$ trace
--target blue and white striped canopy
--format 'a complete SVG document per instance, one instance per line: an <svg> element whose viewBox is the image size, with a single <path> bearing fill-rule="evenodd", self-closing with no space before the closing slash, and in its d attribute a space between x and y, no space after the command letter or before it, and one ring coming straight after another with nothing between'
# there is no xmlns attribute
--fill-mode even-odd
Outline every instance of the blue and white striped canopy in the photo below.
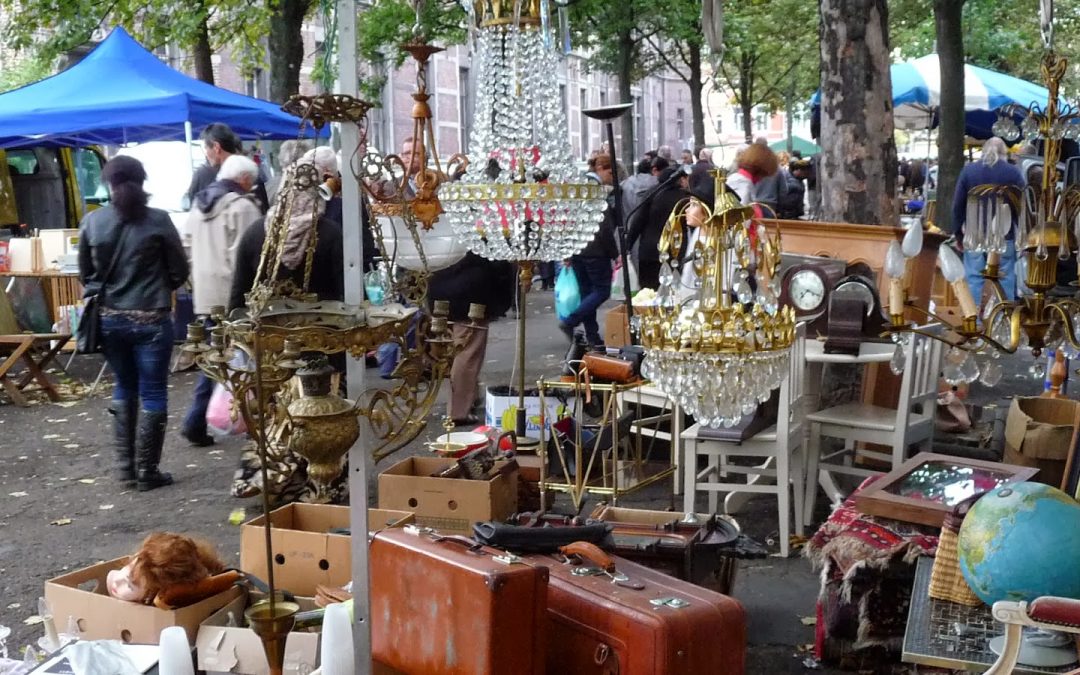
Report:
<svg viewBox="0 0 1080 675"><path fill-rule="evenodd" d="M891 65L890 71L892 82L895 127L899 129L922 129L934 126L936 122L934 113L940 104L941 87L938 54L930 54L916 59ZM970 65L964 64L965 111L992 111L1011 103L1029 106L1036 104L1043 108L1047 105L1049 93L1046 88L1009 75ZM811 105L816 108L820 103L820 90L811 98Z"/></svg>

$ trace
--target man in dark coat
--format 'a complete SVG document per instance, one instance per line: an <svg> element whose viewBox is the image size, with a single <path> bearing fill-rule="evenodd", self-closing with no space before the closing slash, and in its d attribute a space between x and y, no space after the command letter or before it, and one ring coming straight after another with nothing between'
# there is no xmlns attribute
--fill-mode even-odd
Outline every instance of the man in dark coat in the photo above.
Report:
<svg viewBox="0 0 1080 675"><path fill-rule="evenodd" d="M688 197L687 185L688 179L681 166L674 166L665 170L659 178L659 183L667 185L652 196L650 205L641 207L630 224L628 236L628 247L632 248L639 239L637 268L640 288L650 288L655 290L659 288L660 255L658 248L660 238L667 220L680 201Z"/></svg>
<svg viewBox="0 0 1080 675"><path fill-rule="evenodd" d="M230 155L242 153L242 142L227 124L213 123L204 128L200 136L207 162L198 168L194 173L186 195L189 203L193 203L195 196L215 181L221 165ZM251 192L258 202L263 214L268 210L269 202L264 181L259 179Z"/></svg>

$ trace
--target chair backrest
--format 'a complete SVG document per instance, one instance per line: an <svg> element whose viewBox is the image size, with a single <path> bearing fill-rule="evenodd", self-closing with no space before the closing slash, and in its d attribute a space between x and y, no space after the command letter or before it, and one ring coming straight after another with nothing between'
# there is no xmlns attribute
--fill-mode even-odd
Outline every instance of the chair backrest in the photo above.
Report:
<svg viewBox="0 0 1080 675"><path fill-rule="evenodd" d="M920 414L926 414L936 402L943 342L939 340L912 332L909 336L910 342L906 351L905 364L897 406L896 426L898 430L907 426L912 411L917 405ZM938 336L942 334L942 325L935 323L919 327L922 331Z"/></svg>
<svg viewBox="0 0 1080 675"><path fill-rule="evenodd" d="M801 322L797 324L795 338L790 348L790 361L788 371L781 383L777 422L777 439L786 438L792 428L806 415L805 394L806 336L806 324Z"/></svg>

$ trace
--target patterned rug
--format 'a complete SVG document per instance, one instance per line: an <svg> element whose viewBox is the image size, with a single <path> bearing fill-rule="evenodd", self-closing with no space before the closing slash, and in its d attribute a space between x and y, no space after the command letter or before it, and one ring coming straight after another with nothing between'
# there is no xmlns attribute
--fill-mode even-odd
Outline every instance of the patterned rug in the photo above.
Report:
<svg viewBox="0 0 1080 675"><path fill-rule="evenodd" d="M832 663L848 661L862 650L894 652L901 649L916 561L921 555L933 555L937 548L938 538L933 528L862 514L854 506L854 495L878 478L872 477L866 480L826 521L805 546L804 555L821 574L822 585L818 601L815 651L818 658Z"/></svg>

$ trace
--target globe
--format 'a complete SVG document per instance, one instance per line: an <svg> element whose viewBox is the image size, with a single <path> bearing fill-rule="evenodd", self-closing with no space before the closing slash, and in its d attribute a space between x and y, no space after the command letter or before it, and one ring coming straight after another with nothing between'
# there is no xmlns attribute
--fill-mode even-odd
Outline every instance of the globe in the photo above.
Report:
<svg viewBox="0 0 1080 675"><path fill-rule="evenodd" d="M986 494L975 503L965 518L958 537L959 566L963 576L975 594L989 605L999 600L1028 601L1048 595L1080 599L1080 504L1058 489L1040 483L1022 482L1003 485Z"/></svg>

